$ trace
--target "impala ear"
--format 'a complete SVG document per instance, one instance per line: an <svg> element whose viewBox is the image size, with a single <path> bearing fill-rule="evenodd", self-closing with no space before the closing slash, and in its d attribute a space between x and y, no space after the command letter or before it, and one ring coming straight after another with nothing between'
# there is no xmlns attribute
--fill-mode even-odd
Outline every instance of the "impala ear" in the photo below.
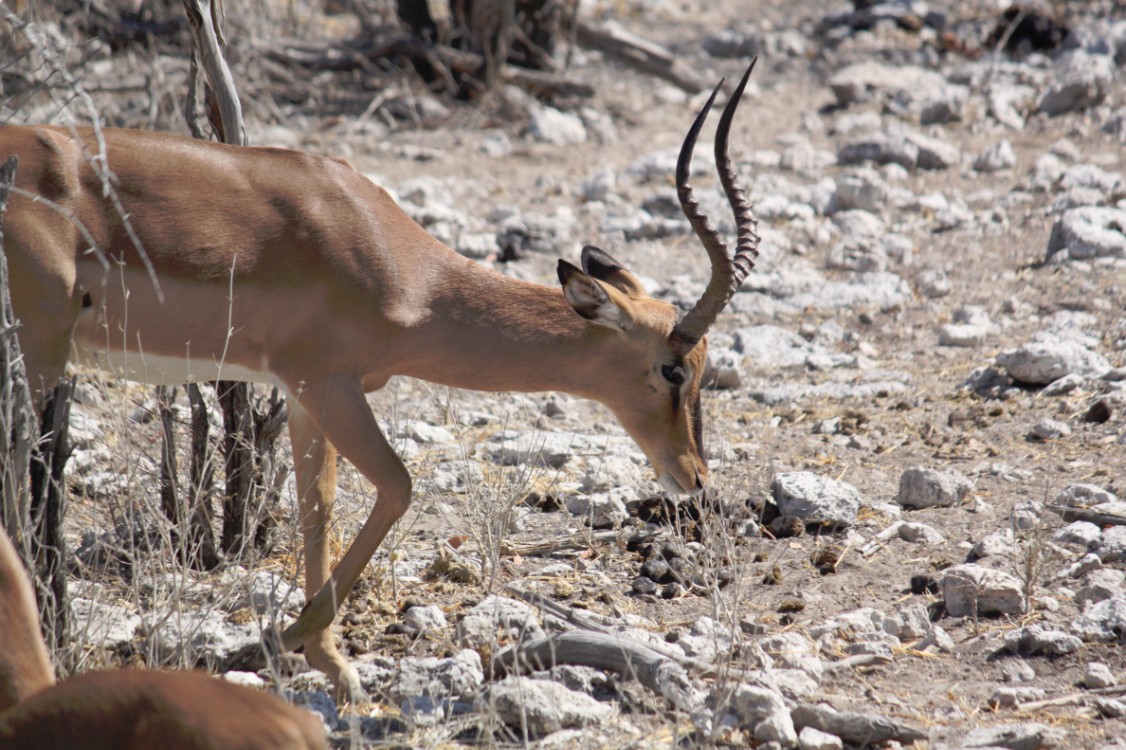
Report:
<svg viewBox="0 0 1126 750"><path fill-rule="evenodd" d="M593 323L623 331L627 330L632 324L632 318L626 309L627 301L615 288L603 283L567 261L560 259L558 263L557 272L566 299L579 315Z"/></svg>
<svg viewBox="0 0 1126 750"><path fill-rule="evenodd" d="M647 296L643 286L624 266L599 248L588 244L582 249L581 260L583 269L588 275L613 286L633 297Z"/></svg>

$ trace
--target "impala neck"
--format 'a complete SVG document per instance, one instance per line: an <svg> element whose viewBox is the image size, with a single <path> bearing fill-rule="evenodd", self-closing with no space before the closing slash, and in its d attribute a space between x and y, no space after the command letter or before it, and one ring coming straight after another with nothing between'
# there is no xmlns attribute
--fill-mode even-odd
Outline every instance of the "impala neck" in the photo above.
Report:
<svg viewBox="0 0 1126 750"><path fill-rule="evenodd" d="M427 320L405 332L410 353L399 372L442 385L490 391L527 391L556 390L597 399L608 367L615 367L619 359L628 359L620 333L585 321L568 305L560 289L516 280L469 262L445 277L441 290L435 291Z"/></svg>

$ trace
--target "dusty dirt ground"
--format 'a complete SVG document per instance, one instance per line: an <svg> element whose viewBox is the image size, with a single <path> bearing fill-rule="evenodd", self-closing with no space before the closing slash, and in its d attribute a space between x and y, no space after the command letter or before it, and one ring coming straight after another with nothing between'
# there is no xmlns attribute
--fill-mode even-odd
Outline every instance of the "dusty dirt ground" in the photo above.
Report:
<svg viewBox="0 0 1126 750"><path fill-rule="evenodd" d="M1083 419L1102 386L1091 382L1058 397L1025 387L989 399L961 387L974 369L991 364L996 353L1026 341L1058 310L1090 314L1100 353L1122 368L1126 279L1122 264L1043 264L1052 223L1051 193L1027 192L1021 202L1004 200L1027 179L1035 160L1066 138L1083 161L1113 172L1126 169L1126 151L1083 110L1055 117L1033 116L1019 132L979 115L925 129L962 149L963 163L950 169L910 171L896 184L919 195L967 196L988 189L1007 214L1006 226L935 232L919 222L903 222L911 251L887 268L912 283L923 271L940 269L950 281L950 294L932 299L920 292L892 309L864 306L770 314L727 311L715 325L720 338L748 325L769 324L800 332L834 321L850 335L839 351L864 353L866 367L818 370L746 360L743 388L707 392L704 402L715 498L727 515L700 521L704 547L736 572L736 581L710 595L638 596L631 587L642 560L625 542L646 524L632 518L616 538L594 541L570 552L501 555L493 577L466 583L421 575L446 538L468 536L463 552L474 560L482 535L472 503L510 507L513 499L472 499L426 487L426 473L446 455L423 446L407 460L420 485L416 504L402 526L394 561L419 560L419 581L395 581L386 551L381 552L338 619L337 630L353 656L451 655L457 648L449 638L415 638L391 630L405 602L438 603L451 618L507 583L533 588L571 606L615 616L642 614L662 632L676 634L705 614L752 633L801 632L860 606L885 610L921 597L956 644L952 653L899 650L890 662L826 673L818 695L839 709L881 713L920 728L932 738L918 747L953 745L972 727L1032 719L1066 730L1065 748L1098 748L1126 739L1126 725L1068 704L1018 712L989 705L1013 656L998 653L1005 632L1039 621L1064 627L1078 612L1065 583L1048 579L1078 556L1050 560L1027 615L980 618L945 617L936 595L911 593L911 578L966 561L972 544L1009 526L1012 510L1029 501L1050 502L1066 486L1083 481L1122 494L1126 427L1117 409L1105 423ZM348 115L303 113L291 122L263 122L260 106L247 106L250 138L347 158L394 189L420 177L439 181L457 212L485 220L499 205L547 215L564 206L576 217L568 255L574 261L582 244L597 244L662 289L684 274L703 279L705 256L691 235L634 241L602 236L601 215L585 202L579 185L602 169L621 175L640 156L677 147L701 100L593 51L578 49L568 73L594 86L595 97L582 103L612 120L614 139L559 146L526 138L524 117L500 92L471 104L442 99L448 113L419 127L405 120L383 121L352 132ZM732 133L732 149L747 180L772 171L802 185L856 171L834 164L798 173L767 165L755 152L784 150L794 133L835 154L844 139L832 127L844 115L881 110L878 101L837 108L826 78L848 63L865 60L913 61L931 41L911 30L881 27L832 47L812 32L832 3L726 2L600 3L588 10L679 52L710 80L740 75L746 60L712 58L700 50L706 36L723 28L794 29L807 39L803 54L764 54ZM823 530L792 538L737 536L731 509L762 504L775 473L808 470L857 487L865 504L893 502L903 470L915 466L954 470L973 481L972 493L958 506L906 512L905 518L934 526L946 541L919 545L893 540L866 556L858 547L895 519L865 506L853 531ZM410 381L397 381L370 400L381 419L412 418L456 429L469 463L488 464L474 448L502 427L579 434L621 434L606 409L559 394L500 395L454 392ZM635 696L626 729L598 728L572 745L653 747L702 742L686 721ZM1055 697L1075 692L1087 662L1104 661L1120 677L1126 670L1121 644L1088 644L1069 656L1022 658L1036 673L1028 683ZM875 380L891 371L907 386L900 392L844 400L803 397L768 406L750 395L767 384ZM560 512L520 511L521 523L502 535L511 546L556 537L585 538L581 520ZM980 347L939 347L937 330L962 305L980 305L998 325ZM786 250L764 253L751 278L784 269L798 258L839 279L853 272L824 269L829 246L798 232ZM375 494L347 467L341 475L340 538L346 543ZM948 13L959 32L980 46L998 11L987 4L937 3L929 7ZM1017 166L988 175L969 168L973 157L1002 137L1012 142ZM566 471L542 470L510 492L567 495L577 478ZM497 265L526 278L554 284L555 255L530 252L519 260ZM634 205L658 192L675 195L669 179L639 183L619 178L615 190L624 205ZM129 410L147 397L139 388L109 385L106 408ZM1072 434L1048 442L1030 438L1032 427L1046 417L1067 422ZM823 575L810 558L828 545L845 550L835 570ZM814 425L839 416L851 426L843 434L816 434ZM461 428L461 416L482 411L497 418L486 428ZM484 142L501 134L512 144L505 154L488 154ZM945 71L963 62L957 52L935 53ZM397 70L388 76L422 94L420 82ZM565 562L570 574L537 575L550 562ZM486 481L503 488L511 479L486 466ZM710 741L741 745L748 737L735 731ZM1109 104L1126 104L1121 72ZM762 225L785 236L788 222L773 217ZM1047 511L1041 518L1049 534L1064 523ZM98 518L77 499L73 518ZM989 564L1015 573L1020 562L989 560ZM369 715L395 711L376 698ZM386 741L426 744L421 734ZM709 190L714 178L703 173L695 183ZM639 496L654 495L647 472ZM247 56L237 59L236 71L255 65ZM894 229L900 220L893 207L886 221Z"/></svg>

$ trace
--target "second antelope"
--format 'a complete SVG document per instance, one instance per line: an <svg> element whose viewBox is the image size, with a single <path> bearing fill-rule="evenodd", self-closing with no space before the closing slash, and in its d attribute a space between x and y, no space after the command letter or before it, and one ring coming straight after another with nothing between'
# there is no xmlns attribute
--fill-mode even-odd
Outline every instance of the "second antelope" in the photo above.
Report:
<svg viewBox="0 0 1126 750"><path fill-rule="evenodd" d="M0 629L5 641L0 653L0 746L6 750L189 750L328 750L321 720L308 711L289 705L280 698L200 673L133 670L90 672L57 685L40 629L32 588L6 530L0 528Z"/></svg>
<svg viewBox="0 0 1126 750"><path fill-rule="evenodd" d="M341 693L360 693L359 677L335 647L331 627L335 614L384 537L411 503L412 479L378 425L364 397L398 374L450 386L491 391L563 391L606 404L648 457L662 487L674 493L698 493L709 473L702 452L700 380L706 361L706 333L753 266L759 240L751 204L739 186L726 148L730 126L753 63L723 109L714 143L718 175L735 215L739 236L733 255L699 209L688 181L693 148L719 87L696 118L681 148L676 185L683 210L710 258L711 274L705 293L681 319L674 305L649 297L633 274L598 248L584 247L581 267L559 260L560 289L514 280L460 256L411 220L384 191L347 164L280 149L232 147L139 130L71 131L53 126L0 128L0 157L20 156L16 188L3 226L21 342L32 386L39 396L58 380L71 356L143 382L161 384L224 379L274 384L286 392L305 550L307 608L281 635L281 648L303 647L310 664L326 672ZM327 537L335 494L337 450L350 461L379 491L371 514L335 569L330 571Z"/></svg>

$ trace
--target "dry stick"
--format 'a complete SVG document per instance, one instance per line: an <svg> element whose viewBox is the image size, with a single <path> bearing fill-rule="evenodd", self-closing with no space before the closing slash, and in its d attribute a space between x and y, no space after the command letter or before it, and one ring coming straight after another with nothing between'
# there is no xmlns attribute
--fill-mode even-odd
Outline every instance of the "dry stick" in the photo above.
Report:
<svg viewBox="0 0 1126 750"><path fill-rule="evenodd" d="M522 590L511 584L506 587L507 592L535 606L551 616L586 630L608 634L614 632L611 628L597 621L592 613L581 611L558 603L534 592Z"/></svg>
<svg viewBox="0 0 1126 750"><path fill-rule="evenodd" d="M591 98L595 92L594 88L588 84L554 73L521 68L506 64L501 66L500 76L502 80L519 85L524 88L556 94L584 98Z"/></svg>
<svg viewBox="0 0 1126 750"><path fill-rule="evenodd" d="M1034 711L1042 708L1066 705L1077 703L1083 703L1092 696L1098 696L1117 695L1126 693L1126 685L1118 685L1102 688L1091 689L1080 693L1074 693L1063 696L1020 704L1014 708L1019 711Z"/></svg>
<svg viewBox="0 0 1126 750"><path fill-rule="evenodd" d="M381 106L389 99L398 93L397 87L392 87L377 93L372 99L361 115L350 124L346 132L349 136L356 134L368 121Z"/></svg>
<svg viewBox="0 0 1126 750"><path fill-rule="evenodd" d="M577 39L583 46L600 50L615 55L624 62L642 71L669 81L680 88L692 94L705 90L708 86L699 75L689 69L669 50L615 26L579 21L577 25Z"/></svg>
<svg viewBox="0 0 1126 750"><path fill-rule="evenodd" d="M584 550L590 548L592 542L609 542L618 539L618 533L614 531L598 531L589 534L579 533L531 542L515 542L503 541L501 550L502 554L508 556L518 555L523 556L541 556L564 551Z"/></svg>
<svg viewBox="0 0 1126 750"><path fill-rule="evenodd" d="M199 46L193 45L190 57L187 103L185 115L189 131L193 138L203 140L207 138L204 132L198 116L202 101L203 81L203 73L199 65Z"/></svg>
<svg viewBox="0 0 1126 750"><path fill-rule="evenodd" d="M866 542L860 549L860 554L866 558L871 556L883 547L883 543L897 536L904 523L903 521L896 521L878 533Z"/></svg>
<svg viewBox="0 0 1126 750"><path fill-rule="evenodd" d="M884 744L891 740L907 744L927 739L927 734L917 729L882 715L837 710L826 704L799 703L791 712L795 727L800 730L808 726L837 736L851 745L859 745L865 747Z"/></svg>
<svg viewBox="0 0 1126 750"><path fill-rule="evenodd" d="M823 670L828 672L867 666L891 663L892 658L888 656L876 654L860 654L830 662L823 662Z"/></svg>
<svg viewBox="0 0 1126 750"><path fill-rule="evenodd" d="M519 42L524 45L529 54L542 69L553 72L559 70L559 63L545 50L531 39L519 24L513 25L513 40Z"/></svg>
<svg viewBox="0 0 1126 750"><path fill-rule="evenodd" d="M628 637L608 626L598 622L588 613L562 605L533 592L523 591L509 584L506 591L532 604L546 613L588 631L619 640L626 640ZM711 663L695 659L656 643L642 644L634 639L638 645L686 668L690 668L706 676L714 676L717 672L717 667Z"/></svg>
<svg viewBox="0 0 1126 750"><path fill-rule="evenodd" d="M691 711L701 706L700 693L692 684L684 667L640 642L621 635L584 631L569 631L506 648L495 657L494 665L504 672L523 672L549 669L559 663L592 667L634 677L644 686L667 699L679 708Z"/></svg>
<svg viewBox="0 0 1126 750"><path fill-rule="evenodd" d="M232 75L221 50L215 17L216 7L212 0L184 0L196 49L200 50L201 63L217 99L220 112L221 140L226 143L244 146L248 144L241 110Z"/></svg>
<svg viewBox="0 0 1126 750"><path fill-rule="evenodd" d="M1121 525L1126 525L1126 516L1116 514L1100 512L1084 508L1050 505L1048 509L1060 515L1063 521L1070 522L1078 520L1093 523L1100 526Z"/></svg>

